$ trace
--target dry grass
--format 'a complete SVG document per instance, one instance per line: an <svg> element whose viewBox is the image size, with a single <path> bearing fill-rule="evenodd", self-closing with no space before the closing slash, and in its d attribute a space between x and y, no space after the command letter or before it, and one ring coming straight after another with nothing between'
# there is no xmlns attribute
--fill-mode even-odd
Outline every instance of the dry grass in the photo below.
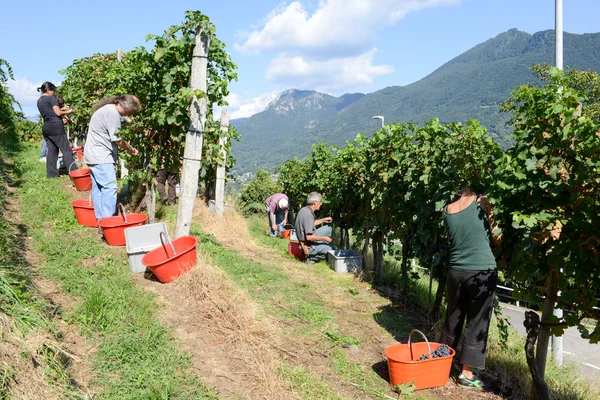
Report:
<svg viewBox="0 0 600 400"><path fill-rule="evenodd" d="M228 208L222 218L218 218L205 205L201 204L195 207L193 219L200 222L202 229L205 233L209 233L215 235L220 243L227 247L234 248L241 251L254 252L258 246L253 239L248 231L245 219L233 208Z"/></svg>
<svg viewBox="0 0 600 400"><path fill-rule="evenodd" d="M285 390L283 381L278 372L282 349L277 345L278 341L272 321L258 313L247 293L235 287L220 270L212 265L208 256L199 253L196 267L190 272L171 284L173 296L170 300L195 310L194 317L200 320L197 325L210 332L215 339L215 351L222 353L223 359L233 359L229 366L229 378L235 380L241 377L241 382L235 383L243 388L246 384L251 383L255 390L248 398L276 398ZM220 232L226 232L225 228L219 226L218 222L213 222L212 227ZM222 220L225 227L232 219ZM239 394L240 390L234 390Z"/></svg>
<svg viewBox="0 0 600 400"><path fill-rule="evenodd" d="M60 384L54 385L50 376L53 369L51 362L63 363L69 360L69 354L62 349L61 345L46 332L38 329L29 332L24 337L16 328L13 321L6 315L0 313L0 353L1 357L0 364L1 375L0 380L0 397L4 398L4 394L10 393L13 398L24 399L62 399L66 394L62 389ZM54 355L54 359L47 356L50 354Z"/></svg>

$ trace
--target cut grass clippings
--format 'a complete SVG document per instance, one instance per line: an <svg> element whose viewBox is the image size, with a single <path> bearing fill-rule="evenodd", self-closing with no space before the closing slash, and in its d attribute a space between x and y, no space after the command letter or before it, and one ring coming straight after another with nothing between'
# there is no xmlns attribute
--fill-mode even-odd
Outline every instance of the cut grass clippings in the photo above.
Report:
<svg viewBox="0 0 600 400"><path fill-rule="evenodd" d="M28 229L28 234L33 237L34 249L43 257L40 272L55 282L68 294L79 300L64 318L77 325L97 347L94 364L94 385L100 389L99 398L113 399L216 399L216 395L203 384L195 373L190 370L190 361L175 348L172 335L157 319L158 304L155 296L138 288L135 284L130 273L124 248L108 249L98 236L89 234L90 230L77 224L70 204L71 199L66 190L71 190L68 177L46 179L35 155L35 149L31 148L18 158L16 170L23 179L19 197L23 213L22 218ZM83 259L96 261L91 265L82 264Z"/></svg>
<svg viewBox="0 0 600 400"><path fill-rule="evenodd" d="M284 321L290 327L288 340L294 340L295 336L299 342L310 342L316 351L328 358L327 364L332 375L337 380L362 391L360 395L353 389L352 397L386 398L385 392L389 393L389 384L384 380L369 366L360 366L346 358L347 345L360 342L349 336L338 333L337 315L319 295L315 285L346 287L347 296L352 297L352 290L356 290L352 280L333 273L324 262L311 265L308 274L314 277L303 281L298 277L292 277L278 263L278 253L286 260L288 240L274 239L265 234L266 221L259 218L247 219L248 229L245 221L238 222L235 233L231 233L243 237L246 246L256 250L255 241L266 248L275 250L274 254L265 254L263 260L259 261L245 257L242 253L222 246L210 232L219 232L218 238L228 243L227 232L223 232L223 227L229 226L225 220L222 227L217 226L211 215L204 214L201 210L197 210L200 218L201 233L197 225L192 226L193 234L199 238L199 245L202 250L210 253L213 260L236 283L247 290L254 301L261 305L265 312L277 319ZM329 386L324 382L320 384L316 382L310 369L301 365L282 367L283 375L304 398L310 399L313 390L322 391L321 385ZM330 398L337 398L342 395L330 392ZM303 264L298 263L298 268L304 268Z"/></svg>

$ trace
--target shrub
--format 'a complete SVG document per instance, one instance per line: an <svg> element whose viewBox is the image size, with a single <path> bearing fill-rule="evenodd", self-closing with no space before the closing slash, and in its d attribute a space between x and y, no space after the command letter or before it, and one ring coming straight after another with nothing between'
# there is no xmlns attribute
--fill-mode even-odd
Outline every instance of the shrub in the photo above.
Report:
<svg viewBox="0 0 600 400"><path fill-rule="evenodd" d="M256 176L242 188L240 198L241 204L241 210L246 214L260 213L265 211L265 202L268 197L274 194L282 191L281 185L274 180L268 171L262 169L257 171Z"/></svg>

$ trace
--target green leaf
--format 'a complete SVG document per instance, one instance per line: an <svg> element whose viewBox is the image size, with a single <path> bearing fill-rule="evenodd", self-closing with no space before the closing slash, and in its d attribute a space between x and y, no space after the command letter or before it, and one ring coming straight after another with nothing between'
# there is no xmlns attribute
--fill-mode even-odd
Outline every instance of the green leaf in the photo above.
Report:
<svg viewBox="0 0 600 400"><path fill-rule="evenodd" d="M553 113L558 114L560 113L564 110L564 106L560 103L556 105L553 110Z"/></svg>
<svg viewBox="0 0 600 400"><path fill-rule="evenodd" d="M154 51L154 61L158 63L165 54L167 50L168 49L162 48L156 48Z"/></svg>
<svg viewBox="0 0 600 400"><path fill-rule="evenodd" d="M516 178L522 180L526 179L526 175L523 173L519 171L514 171L513 174Z"/></svg>
<svg viewBox="0 0 600 400"><path fill-rule="evenodd" d="M415 390L416 390L415 383L413 382L409 382L404 384L399 384L395 386L394 385L394 390L399 394L403 396L411 396L413 395Z"/></svg>

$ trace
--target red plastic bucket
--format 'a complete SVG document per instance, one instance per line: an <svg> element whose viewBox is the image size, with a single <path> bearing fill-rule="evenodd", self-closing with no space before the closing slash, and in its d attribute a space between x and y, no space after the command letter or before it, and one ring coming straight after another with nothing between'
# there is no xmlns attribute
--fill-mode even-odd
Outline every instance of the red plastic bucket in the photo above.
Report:
<svg viewBox="0 0 600 400"><path fill-rule="evenodd" d="M70 171L69 174L74 184L77 191L84 191L91 190L92 186L92 182L89 168L83 168L72 171Z"/></svg>
<svg viewBox="0 0 600 400"><path fill-rule="evenodd" d="M453 358L455 354L454 349L450 348L450 355L445 357L433 358L430 355L429 359L419 361L420 356L424 354L430 354L434 351L441 345L440 343L428 342L424 334L417 330L412 330L409 336L408 344L400 344L391 346L386 349L385 354L387 358L389 375L392 386L413 382L416 390L442 386L448 382ZM425 338L425 342L411 343L411 337L414 332L418 332Z"/></svg>
<svg viewBox="0 0 600 400"><path fill-rule="evenodd" d="M77 160L83 160L83 148L82 146L72 147L72 151L76 153Z"/></svg>
<svg viewBox="0 0 600 400"><path fill-rule="evenodd" d="M108 244L112 246L126 246L126 240L124 230L127 228L135 226L145 225L147 221L148 217L146 214L140 213L134 213L126 215L124 208L121 203L119 204L122 215L113 216L101 219L98 224L102 229L105 238Z"/></svg>
<svg viewBox="0 0 600 400"><path fill-rule="evenodd" d="M77 200L70 202L74 210L76 218L79 224L86 226L93 227L98 227L98 222L95 215L93 203L91 199L87 200L81 199L83 200Z"/></svg>
<svg viewBox="0 0 600 400"><path fill-rule="evenodd" d="M192 269L196 264L196 249L197 239L192 236L185 236L178 238L171 242L166 241L170 246L165 245L166 236L161 231L160 236L162 246L152 250L143 256L141 262L156 276L158 280L164 283L172 282L182 274Z"/></svg>

